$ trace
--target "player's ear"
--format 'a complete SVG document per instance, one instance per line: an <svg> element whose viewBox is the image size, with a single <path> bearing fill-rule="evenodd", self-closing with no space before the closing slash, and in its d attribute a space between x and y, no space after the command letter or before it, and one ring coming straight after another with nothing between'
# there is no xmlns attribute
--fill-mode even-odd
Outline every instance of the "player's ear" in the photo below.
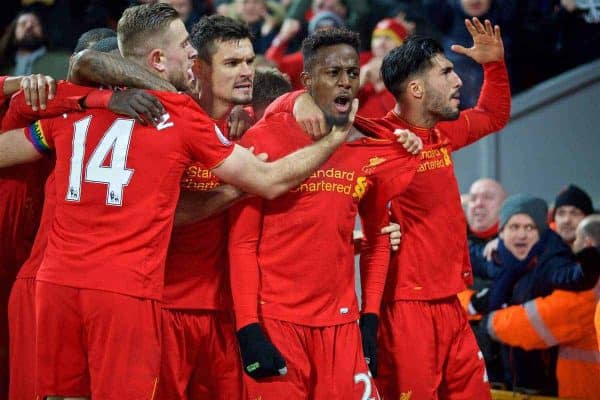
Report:
<svg viewBox="0 0 600 400"><path fill-rule="evenodd" d="M164 72L166 70L166 66L164 64L165 59L163 51L160 49L152 49L154 50L150 51L147 57L147 61L149 66L160 72Z"/></svg>
<svg viewBox="0 0 600 400"><path fill-rule="evenodd" d="M419 79L415 79L408 82L407 88L408 92L412 97L420 99L423 97L424 93L424 88L423 81Z"/></svg>
<svg viewBox="0 0 600 400"><path fill-rule="evenodd" d="M309 92L311 91L312 87L312 78L311 74L305 71L304 70L301 74L301 82L304 88Z"/></svg>

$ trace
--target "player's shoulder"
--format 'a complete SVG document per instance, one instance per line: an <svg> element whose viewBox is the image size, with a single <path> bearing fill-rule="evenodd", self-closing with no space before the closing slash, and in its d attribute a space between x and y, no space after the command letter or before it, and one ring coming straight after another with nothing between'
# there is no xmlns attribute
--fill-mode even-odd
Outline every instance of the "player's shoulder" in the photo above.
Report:
<svg viewBox="0 0 600 400"><path fill-rule="evenodd" d="M279 112L270 114L262 118L247 131L242 139L242 144L249 145L265 144L272 145L276 145L281 142L290 142L300 135L306 136L301 129L291 114L283 112Z"/></svg>

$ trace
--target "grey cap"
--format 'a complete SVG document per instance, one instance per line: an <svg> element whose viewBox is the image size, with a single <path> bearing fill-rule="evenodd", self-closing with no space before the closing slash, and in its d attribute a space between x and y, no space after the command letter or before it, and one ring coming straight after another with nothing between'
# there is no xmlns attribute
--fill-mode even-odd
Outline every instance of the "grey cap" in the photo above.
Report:
<svg viewBox="0 0 600 400"><path fill-rule="evenodd" d="M332 12L328 11L322 11L313 16L308 25L308 30L309 34L314 33L318 29L324 27L331 27L340 28L344 27L344 22L340 16Z"/></svg>
<svg viewBox="0 0 600 400"><path fill-rule="evenodd" d="M500 228L501 230L511 217L516 214L526 214L533 220L540 234L544 232L548 229L548 208L547 204L543 199L534 197L526 194L517 194L509 197L505 200L501 207L499 215Z"/></svg>

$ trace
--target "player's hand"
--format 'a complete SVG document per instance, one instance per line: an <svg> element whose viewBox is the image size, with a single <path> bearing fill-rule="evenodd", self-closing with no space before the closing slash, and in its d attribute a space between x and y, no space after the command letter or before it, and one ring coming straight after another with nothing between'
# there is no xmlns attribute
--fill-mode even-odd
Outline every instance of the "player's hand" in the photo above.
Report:
<svg viewBox="0 0 600 400"><path fill-rule="evenodd" d="M401 241L401 229L399 224L392 222L387 226L381 229L381 234L389 234L389 238L391 249L392 251L396 251L399 249L399 245Z"/></svg>
<svg viewBox="0 0 600 400"><path fill-rule="evenodd" d="M402 144L405 149L411 154L416 155L420 153L423 147L423 143L421 139L415 134L409 130L405 129L396 129L393 134L397 136L397 141Z"/></svg>
<svg viewBox="0 0 600 400"><path fill-rule="evenodd" d="M465 23L467 29L471 35L473 40L473 46L468 48L455 44L451 46L451 50L457 53L462 54L471 58L475 61L480 64L503 60L504 56L504 48L501 36L500 28L497 24L493 27L489 20L485 19L485 25L480 22L478 18L473 18L472 21L466 18Z"/></svg>
<svg viewBox="0 0 600 400"><path fill-rule="evenodd" d="M126 89L128 90L118 91L113 93L109 101L108 108L115 113L129 116L134 118L139 122L144 125L150 124L155 126L160 120L162 115L166 114L166 111L158 99L153 95L141 89Z"/></svg>
<svg viewBox="0 0 600 400"><path fill-rule="evenodd" d="M377 377L377 342L378 316L372 313L362 314L359 321L359 325L361 333L363 349L365 360L373 377Z"/></svg>
<svg viewBox="0 0 600 400"><path fill-rule="evenodd" d="M231 111L228 117L229 133L229 138L235 140L241 138L246 131L253 125L255 121L245 109L241 105L236 105Z"/></svg>
<svg viewBox="0 0 600 400"><path fill-rule="evenodd" d="M325 118L325 116L319 107L315 103L312 97L308 93L304 93L297 98L294 104L293 113L295 119L305 132L315 139L318 139L324 136L328 133L328 127Z"/></svg>
<svg viewBox="0 0 600 400"><path fill-rule="evenodd" d="M492 261L492 256L495 251L497 251L499 243L499 238L495 238L487 243L484 248L483 250L483 254L484 258L488 261Z"/></svg>
<svg viewBox="0 0 600 400"><path fill-rule="evenodd" d="M288 373L285 361L279 352L266 336L258 323L252 323L242 328L237 332L237 336L244 369L245 373L254 379L259 379L267 377L284 375Z"/></svg>
<svg viewBox="0 0 600 400"><path fill-rule="evenodd" d="M355 98L352 103L351 110L349 114L348 121L344 126L333 126L328 136L332 138L336 143L340 144L344 142L348 136L349 133L352 129L353 124L358 108L359 100Z"/></svg>
<svg viewBox="0 0 600 400"><path fill-rule="evenodd" d="M56 83L53 77L40 74L34 74L21 78L20 87L23 91L25 97L26 103L32 107L32 110L37 111L39 109L44 110L46 109L47 101L54 98L56 91Z"/></svg>

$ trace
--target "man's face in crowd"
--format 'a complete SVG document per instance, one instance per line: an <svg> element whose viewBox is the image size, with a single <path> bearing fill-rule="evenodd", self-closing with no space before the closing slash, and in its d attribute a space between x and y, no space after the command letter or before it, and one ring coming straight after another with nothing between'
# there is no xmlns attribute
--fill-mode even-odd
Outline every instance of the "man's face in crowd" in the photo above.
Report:
<svg viewBox="0 0 600 400"><path fill-rule="evenodd" d="M474 182L470 189L467 211L467 217L468 223L471 229L476 232L480 232L489 229L498 222L500 207L505 198L504 190L497 182L490 180L484 179Z"/></svg>
<svg viewBox="0 0 600 400"><path fill-rule="evenodd" d="M163 49L164 53L167 78L178 90L183 91L188 90L191 86L193 78L191 69L194 61L197 55L197 51L193 47L190 42L188 33L181 19L178 18L171 22L169 28L162 38L164 44Z"/></svg>
<svg viewBox="0 0 600 400"><path fill-rule="evenodd" d="M264 14L267 10L266 7L265 0L237 0L238 4L240 16L246 23L251 24L260 21Z"/></svg>
<svg viewBox="0 0 600 400"><path fill-rule="evenodd" d="M491 6L491 0L461 0L461 5L465 13L470 17L480 17L488 12Z"/></svg>
<svg viewBox="0 0 600 400"><path fill-rule="evenodd" d="M376 57L383 58L394 48L398 47L398 42L388 35L377 35L372 38L371 43L371 50L375 58Z"/></svg>
<svg viewBox="0 0 600 400"><path fill-rule="evenodd" d="M566 243L571 243L575 240L576 228L585 216L583 212L579 208L569 205L565 205L557 208L554 216L557 232Z"/></svg>
<svg viewBox="0 0 600 400"><path fill-rule="evenodd" d="M225 41L220 41L216 43L217 51L211 56L211 64L209 65L200 60L198 61L201 65L200 73L203 79L209 79L211 83L212 95L215 100L220 100L228 104L247 104L251 102L255 67L255 54L250 39L244 38Z"/></svg>
<svg viewBox="0 0 600 400"><path fill-rule="evenodd" d="M533 220L527 214L516 214L511 216L503 228L500 234L507 249L519 260L523 260L527 257L532 247L540 240L539 232Z"/></svg>
<svg viewBox="0 0 600 400"><path fill-rule="evenodd" d="M358 92L360 71L358 54L353 47L345 44L338 44L330 46L322 47L317 50L316 59L306 86L317 105L323 112L329 125L343 125L347 123L351 109L352 102Z"/></svg>
<svg viewBox="0 0 600 400"><path fill-rule="evenodd" d="M435 54L431 60L431 66L424 74L424 105L428 113L434 116L440 121L449 120L455 120L459 117L460 89L462 85L462 81L453 69L453 64L442 54Z"/></svg>
<svg viewBox="0 0 600 400"><path fill-rule="evenodd" d="M29 50L35 50L42 46L44 37L41 22L35 14L29 13L21 14L17 21L15 29L15 43L18 48Z"/></svg>

